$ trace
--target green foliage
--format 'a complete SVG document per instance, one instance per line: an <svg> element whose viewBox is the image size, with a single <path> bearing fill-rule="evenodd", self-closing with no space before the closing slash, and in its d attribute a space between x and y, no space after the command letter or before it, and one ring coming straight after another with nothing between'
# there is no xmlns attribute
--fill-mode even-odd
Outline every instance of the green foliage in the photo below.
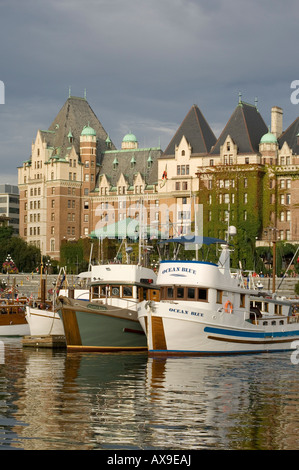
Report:
<svg viewBox="0 0 299 470"><path fill-rule="evenodd" d="M19 272L31 272L37 268L40 264L41 255L40 250L36 247L32 245L28 244L21 238L16 236L12 236L13 231L11 227L7 226L8 227L0 227L0 261L2 266L6 259L9 253L13 261Z"/></svg>
<svg viewBox="0 0 299 470"><path fill-rule="evenodd" d="M84 271L88 270L88 266L91 250L91 246L93 243L92 254L92 261L97 260L98 258L98 240L92 240L88 238L80 239L76 241L62 241L60 249L60 265L67 267L67 273L77 274Z"/></svg>

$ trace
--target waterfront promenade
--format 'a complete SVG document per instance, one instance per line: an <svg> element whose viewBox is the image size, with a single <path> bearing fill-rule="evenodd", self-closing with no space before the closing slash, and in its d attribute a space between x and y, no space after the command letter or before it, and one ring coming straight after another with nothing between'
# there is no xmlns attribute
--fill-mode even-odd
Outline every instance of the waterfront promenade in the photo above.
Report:
<svg viewBox="0 0 299 470"><path fill-rule="evenodd" d="M29 297L31 295L36 298L39 292L41 275L39 274L26 274L11 275L2 274L1 280L6 282L10 287L14 282L20 296L22 295ZM276 288L280 287L277 294L291 298L295 298L296 296L294 288L296 283L299 282L299 277L297 278L285 277L281 283L281 278L276 278ZM263 278L257 277L255 280L256 284L259 280L263 285L263 291L272 292L272 278ZM53 282L55 286L58 275L43 275L43 277L47 282L47 294L53 287ZM75 286L77 277L76 275L67 275L67 281L69 286Z"/></svg>

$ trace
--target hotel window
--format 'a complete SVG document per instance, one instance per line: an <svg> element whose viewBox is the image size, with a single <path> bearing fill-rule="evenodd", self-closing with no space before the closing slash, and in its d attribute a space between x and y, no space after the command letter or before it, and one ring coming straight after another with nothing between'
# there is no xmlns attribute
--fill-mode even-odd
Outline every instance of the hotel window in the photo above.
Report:
<svg viewBox="0 0 299 470"><path fill-rule="evenodd" d="M214 160L212 159L210 159L210 166L214 166Z"/></svg>
<svg viewBox="0 0 299 470"><path fill-rule="evenodd" d="M54 198L51 202L51 207L54 208L55 206L55 202Z"/></svg>
<svg viewBox="0 0 299 470"><path fill-rule="evenodd" d="M289 189L291 188L291 180L289 179L287 180L286 181L286 188Z"/></svg>
<svg viewBox="0 0 299 470"><path fill-rule="evenodd" d="M186 165L186 175L189 175L189 171L190 171L189 165Z"/></svg>
<svg viewBox="0 0 299 470"><path fill-rule="evenodd" d="M51 233L53 236L55 232L55 228L53 225L51 228Z"/></svg>
<svg viewBox="0 0 299 470"><path fill-rule="evenodd" d="M290 234L290 230L286 230L286 240L290 240L291 238Z"/></svg>
<svg viewBox="0 0 299 470"><path fill-rule="evenodd" d="M285 188L285 180L280 180L280 188L283 189Z"/></svg>
<svg viewBox="0 0 299 470"><path fill-rule="evenodd" d="M291 211L287 210L289 211L286 211L286 219L287 221L291 221Z"/></svg>
<svg viewBox="0 0 299 470"><path fill-rule="evenodd" d="M227 203L227 205L230 201L229 193L225 193L227 194L224 194L224 203Z"/></svg>
<svg viewBox="0 0 299 470"><path fill-rule="evenodd" d="M248 196L246 192L244 195L244 203L246 204L248 201Z"/></svg>
<svg viewBox="0 0 299 470"><path fill-rule="evenodd" d="M208 180L208 189L212 189L212 180Z"/></svg>
<svg viewBox="0 0 299 470"><path fill-rule="evenodd" d="M179 191L180 189L180 182L176 182L175 187L176 191Z"/></svg>
<svg viewBox="0 0 299 470"><path fill-rule="evenodd" d="M188 183L187 182L183 182L182 185L182 190L188 190Z"/></svg>
<svg viewBox="0 0 299 470"><path fill-rule="evenodd" d="M283 211L280 213L280 221L282 221L282 223L285 219L285 215Z"/></svg>
<svg viewBox="0 0 299 470"><path fill-rule="evenodd" d="M208 204L211 205L212 203L212 197L211 193L208 197Z"/></svg>
<svg viewBox="0 0 299 470"><path fill-rule="evenodd" d="M180 175L180 169L181 169L180 165L177 165L177 175Z"/></svg>
<svg viewBox="0 0 299 470"><path fill-rule="evenodd" d="M286 194L286 204L289 204L287 205L291 204L291 194Z"/></svg>

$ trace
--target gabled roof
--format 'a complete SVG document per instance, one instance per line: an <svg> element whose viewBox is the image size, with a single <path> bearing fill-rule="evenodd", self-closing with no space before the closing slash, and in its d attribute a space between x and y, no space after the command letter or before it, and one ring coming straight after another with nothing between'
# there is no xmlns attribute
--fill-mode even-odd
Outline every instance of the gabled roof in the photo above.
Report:
<svg viewBox="0 0 299 470"><path fill-rule="evenodd" d="M158 164L156 160L161 156L162 152L160 148L150 148L146 149L138 149L122 150L108 151L103 154L100 172L99 173L99 177L105 174L109 179L111 186L115 187L122 173L124 175L130 186L133 185L134 179L136 174L140 173L144 179L146 184L151 185L157 183Z"/></svg>
<svg viewBox="0 0 299 470"><path fill-rule="evenodd" d="M164 152L163 156L175 156L175 146L178 146L183 136L185 136L192 149L192 154L207 154L216 141L216 137L210 127L197 105L193 105L180 126Z"/></svg>
<svg viewBox="0 0 299 470"><path fill-rule="evenodd" d="M256 106L240 101L213 148L210 153L214 155L220 154L220 148L224 143L229 134L238 148L238 152L246 154L249 153L259 153L259 144L262 136L268 132L268 129L262 117L256 107Z"/></svg>
<svg viewBox="0 0 299 470"><path fill-rule="evenodd" d="M90 125L96 132L96 136L98 140L98 160L100 157L100 153L106 150L106 144L105 142L108 136L102 125L93 111L85 98L74 97L70 96L66 101L48 129L47 131L40 131L43 137L50 147L59 148L59 154L62 159L69 152L69 148L74 145L76 151L79 155L80 136L84 126ZM68 137L70 131L74 141L71 144ZM112 143L112 149L116 148Z"/></svg>
<svg viewBox="0 0 299 470"><path fill-rule="evenodd" d="M291 150L292 150L294 154L298 155L299 153L298 137L297 137L299 133L299 116L287 129L278 139L279 145L281 149L283 145L286 141Z"/></svg>

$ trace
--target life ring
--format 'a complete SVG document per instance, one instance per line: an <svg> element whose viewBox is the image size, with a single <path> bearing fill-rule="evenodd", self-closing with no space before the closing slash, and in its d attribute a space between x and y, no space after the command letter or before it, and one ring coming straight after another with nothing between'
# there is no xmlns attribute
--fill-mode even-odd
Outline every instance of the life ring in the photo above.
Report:
<svg viewBox="0 0 299 470"><path fill-rule="evenodd" d="M233 303L232 305L231 301L228 300L225 304L224 309L226 313L232 313L233 311Z"/></svg>

